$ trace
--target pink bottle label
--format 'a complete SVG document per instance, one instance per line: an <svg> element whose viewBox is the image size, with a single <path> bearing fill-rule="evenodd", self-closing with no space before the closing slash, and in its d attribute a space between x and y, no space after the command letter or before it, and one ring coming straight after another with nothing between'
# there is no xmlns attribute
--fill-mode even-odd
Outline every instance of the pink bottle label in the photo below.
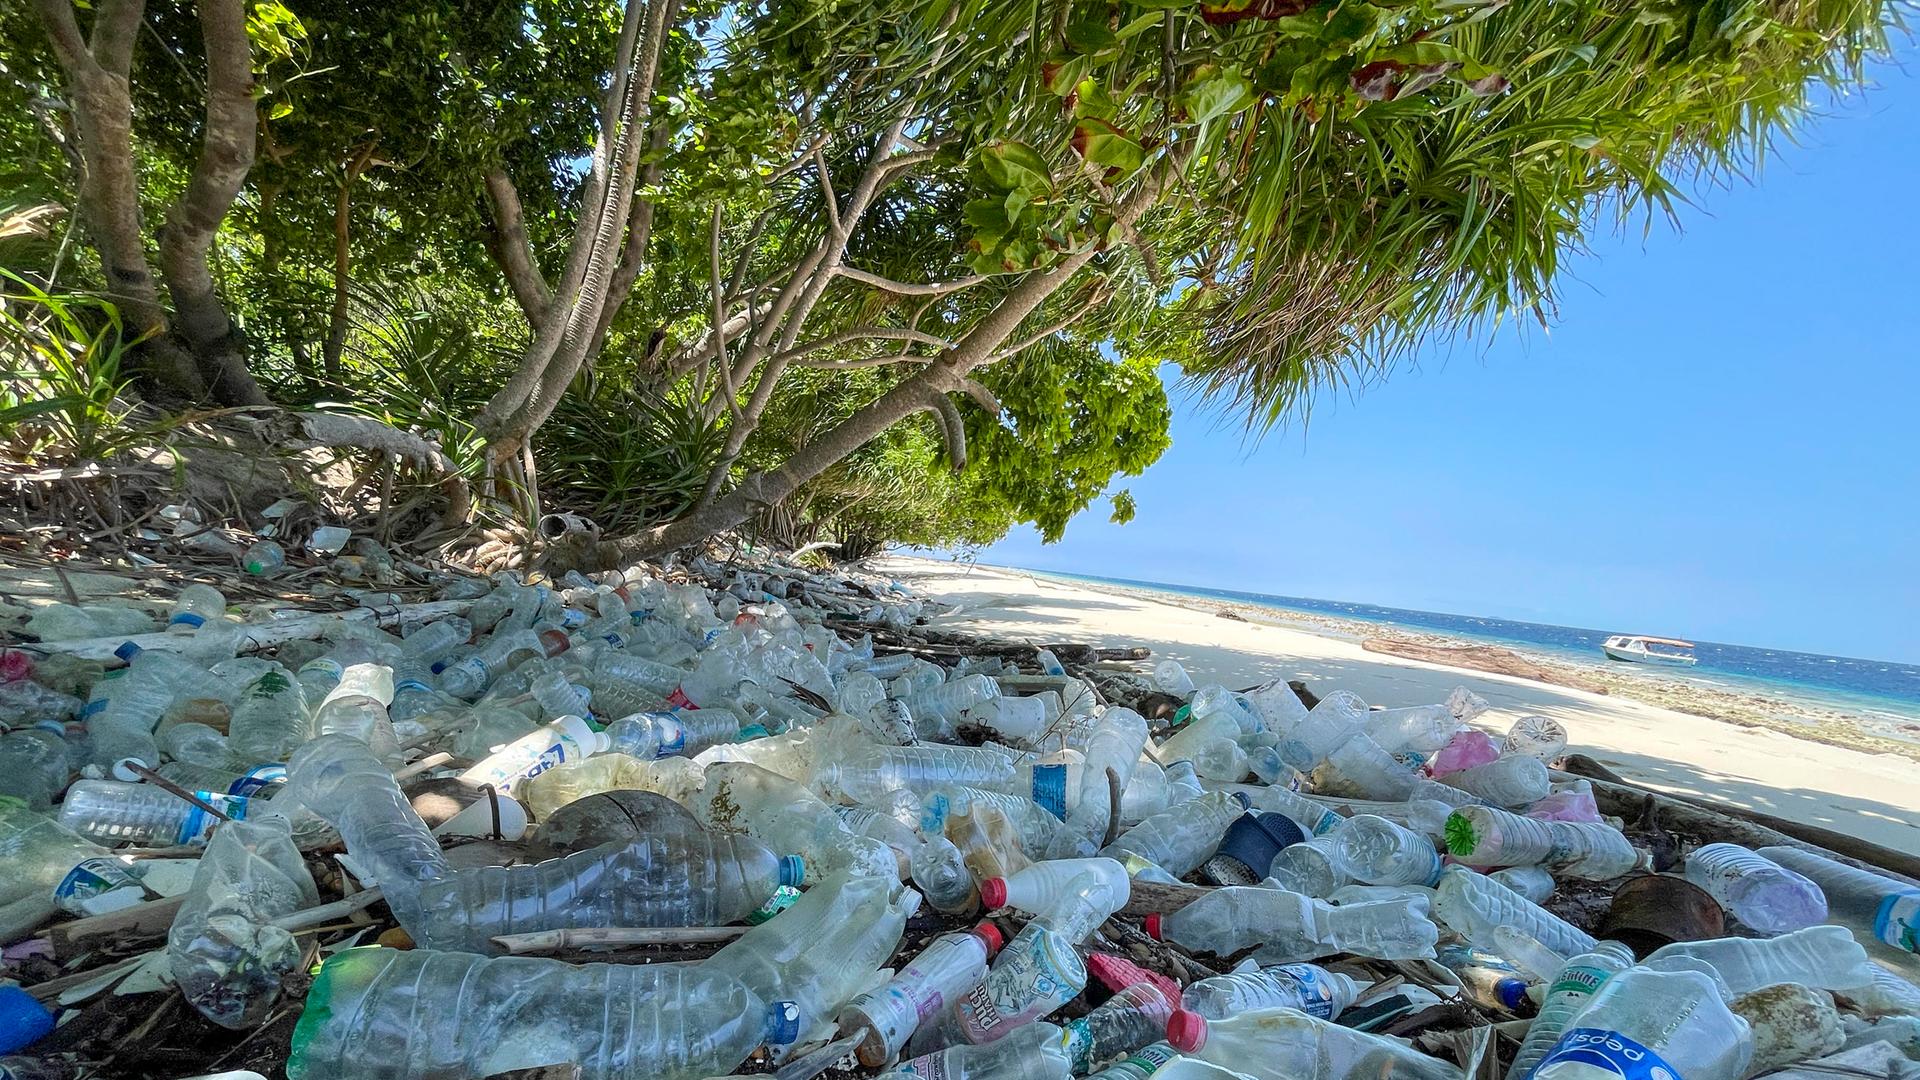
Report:
<svg viewBox="0 0 1920 1080"><path fill-rule="evenodd" d="M966 1041L976 1044L993 1042L1015 1029L1051 1013L1080 992L1086 980L1085 967L1072 948L1048 933L1021 934L1008 946L985 979L966 994L956 1008Z"/></svg>

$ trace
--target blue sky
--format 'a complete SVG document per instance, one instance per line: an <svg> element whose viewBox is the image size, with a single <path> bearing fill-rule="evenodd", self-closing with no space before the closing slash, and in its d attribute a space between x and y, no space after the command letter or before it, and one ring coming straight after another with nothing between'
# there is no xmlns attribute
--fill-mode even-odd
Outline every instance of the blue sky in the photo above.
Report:
<svg viewBox="0 0 1920 1080"><path fill-rule="evenodd" d="M1920 290L1920 211L1911 188L1920 171L1920 73L1882 64L1869 91L1828 107L1749 184L1700 192L1682 227L1596 237L1593 256L1572 261L1558 323L1438 351L1357 396L1323 395L1309 419L1249 445L1235 421L1192 401L1178 402L1171 450L1143 476L1128 481L1140 512L1126 527L1108 524L1104 501L1077 518L1054 546L1024 527L980 556L983 562L1920 662ZM1899 53L1911 65L1920 51L1906 42Z"/></svg>

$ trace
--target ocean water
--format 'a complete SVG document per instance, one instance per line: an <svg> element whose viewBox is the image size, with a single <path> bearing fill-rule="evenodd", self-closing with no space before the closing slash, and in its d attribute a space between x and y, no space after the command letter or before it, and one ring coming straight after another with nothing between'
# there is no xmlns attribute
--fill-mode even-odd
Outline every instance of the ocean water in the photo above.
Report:
<svg viewBox="0 0 1920 1080"><path fill-rule="evenodd" d="M1608 660L1600 651L1601 641L1615 633L1655 633L1642 627L1601 630L1314 599L1046 571L1026 571L1049 577L1119 585L1171 594L1230 601L1479 640L1549 653L1556 659L1607 666L1626 673L1681 680L1728 689L1806 697L1831 706L1908 718L1920 717L1920 666L1695 640L1695 667L1627 664Z"/></svg>

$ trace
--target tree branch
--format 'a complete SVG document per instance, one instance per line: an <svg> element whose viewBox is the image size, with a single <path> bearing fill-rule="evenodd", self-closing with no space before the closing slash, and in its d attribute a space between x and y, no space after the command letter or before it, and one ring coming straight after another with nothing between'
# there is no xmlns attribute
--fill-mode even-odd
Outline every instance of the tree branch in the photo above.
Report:
<svg viewBox="0 0 1920 1080"><path fill-rule="evenodd" d="M83 66L93 66L95 61L78 26L71 0L34 0L58 61L64 69L71 71Z"/></svg>
<svg viewBox="0 0 1920 1080"><path fill-rule="evenodd" d="M783 363L792 361L821 350L864 340L898 340L944 348L952 347L952 341L925 332L909 329L872 326L857 326L805 342L777 355L773 359Z"/></svg>
<svg viewBox="0 0 1920 1080"><path fill-rule="evenodd" d="M93 25L90 51L102 68L112 72L130 73L133 52L144 17L144 0L105 0L98 7ZM202 5L201 16L204 23L206 16L205 5Z"/></svg>
<svg viewBox="0 0 1920 1080"><path fill-rule="evenodd" d="M1066 316L1037 333L995 353L988 362L995 362L1015 355L1057 333L1071 326L1108 298L1105 288L1097 288L1078 306Z"/></svg>
<svg viewBox="0 0 1920 1080"><path fill-rule="evenodd" d="M338 383L340 376L340 358L344 347L349 309L351 252L350 245L350 212L353 185L374 160L377 140L370 140L348 160L336 198L334 222L335 253L334 268L334 294L322 356L323 370L328 378Z"/></svg>
<svg viewBox="0 0 1920 1080"><path fill-rule="evenodd" d="M938 357L907 354L891 354L871 357L837 361L825 360L801 360L795 361L800 367L824 370L848 370L875 367L907 362L926 364L933 362Z"/></svg>
<svg viewBox="0 0 1920 1080"><path fill-rule="evenodd" d="M946 282L920 284L901 282L854 268L843 264L838 269L839 276L878 288L884 291L904 296L937 296L959 291L986 282L988 278L979 274Z"/></svg>
<svg viewBox="0 0 1920 1080"><path fill-rule="evenodd" d="M962 379L959 389L970 397L989 415L997 417L1002 410L1001 404L995 395L983 385L971 378Z"/></svg>
<svg viewBox="0 0 1920 1080"><path fill-rule="evenodd" d="M958 473L964 471L968 458L968 450L963 419L956 408L941 391L935 390L929 394L929 408L935 415L945 434L945 442L953 472Z"/></svg>
<svg viewBox="0 0 1920 1080"><path fill-rule="evenodd" d="M492 247L509 288L529 322L538 323L544 316L551 299L551 291L534 258L524 218L524 210L515 185L503 166L487 170L484 181L496 242Z"/></svg>

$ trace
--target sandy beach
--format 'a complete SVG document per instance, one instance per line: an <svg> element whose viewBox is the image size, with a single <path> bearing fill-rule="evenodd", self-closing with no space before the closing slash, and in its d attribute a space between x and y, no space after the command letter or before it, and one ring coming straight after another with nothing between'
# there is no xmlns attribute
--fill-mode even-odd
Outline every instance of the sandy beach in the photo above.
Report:
<svg viewBox="0 0 1920 1080"><path fill-rule="evenodd" d="M1899 850L1920 854L1920 764L1900 754L1856 749L1797 737L1784 731L1712 718L1629 698L1368 652L1335 632L1222 618L1204 606L1169 603L1131 591L1090 587L1013 570L889 555L867 565L923 593L959 604L962 610L935 619L934 626L1019 640L1116 646L1141 645L1182 662L1198 682L1243 686L1275 678L1301 679L1320 691L1348 688L1372 704L1394 707L1441 701L1454 686L1466 685L1493 706L1477 723L1498 734L1522 714L1550 715L1568 726L1573 749L1586 752L1629 779L1659 789L1733 803L1777 816L1841 831Z"/></svg>

